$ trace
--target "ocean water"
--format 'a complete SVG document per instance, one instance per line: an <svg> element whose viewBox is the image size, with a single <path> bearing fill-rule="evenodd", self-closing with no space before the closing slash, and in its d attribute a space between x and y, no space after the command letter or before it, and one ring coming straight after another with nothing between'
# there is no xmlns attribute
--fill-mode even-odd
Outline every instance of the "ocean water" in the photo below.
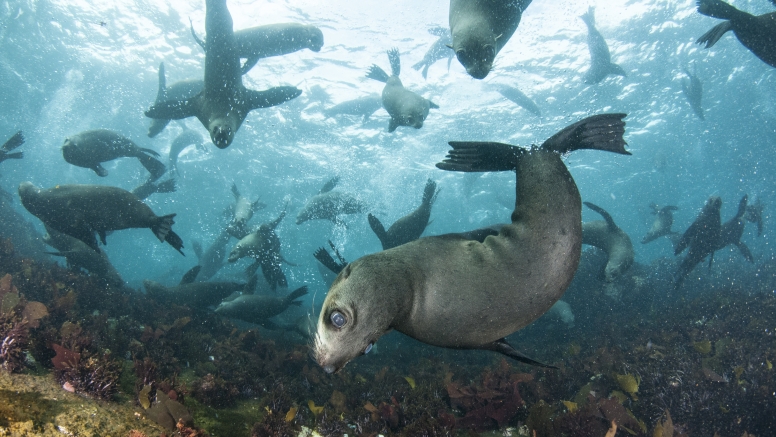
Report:
<svg viewBox="0 0 776 437"><path fill-rule="evenodd" d="M607 112L627 113L625 138L632 157L582 150L564 158L583 199L605 208L634 242L636 267L627 276L665 279L676 267L669 240L639 244L653 222L649 203L677 205L673 230L681 232L691 224L709 196L721 196L723 222L734 215L742 194L763 204L764 232L760 237L749 223L742 238L756 260L749 264L733 245L716 253L711 271L702 262L687 279L684 294L676 293L665 280L644 299L627 301L628 284L613 292L595 279L595 251L582 263L590 277L576 280L567 299L578 316L575 329L555 319L518 335L525 353L557 363L558 356L542 350L543 338L558 342L548 349L562 351L570 343L589 344L593 356L596 318L627 309L616 316L649 318L656 305L674 309L711 291L773 297L774 289L741 286L775 271L763 268L775 255L769 213L776 201L774 146L776 142L776 71L747 51L730 32L709 50L694 41L720 21L698 14L693 0L591 1L535 0L524 13L519 28L496 58L495 67L484 81L471 78L455 58L448 71L445 59L432 64L425 79L412 67L437 38L428 29L449 24L447 1L228 1L236 30L271 23L298 22L318 26L324 34L324 47L261 60L243 79L246 88L260 90L283 85L298 86L303 95L279 106L251 111L228 149L218 150L195 117L172 123L155 139L146 136L150 120L142 113L155 101L158 65L164 61L168 85L179 80L203 77L205 54L190 36L189 23L204 36L205 2L149 1L29 1L0 2L0 139L25 131L24 159L0 163L0 188L14 195L13 208L43 234L43 225L22 207L15 192L24 180L46 188L59 184L103 184L129 189L141 184L148 175L135 159L121 159L103 164L110 174L104 178L63 161L61 147L66 137L90 129L110 129L162 154L164 163L171 143L185 128L201 133L206 150L187 148L178 158L177 192L152 195L146 202L158 215L177 213L173 230L183 238L185 258L142 228L109 234L104 250L129 287L139 293L146 278L173 286L198 261L191 248L195 239L207 247L225 227L224 211L234 202L230 189L234 182L245 197L267 204L252 220L254 226L274 219L287 203L288 215L277 229L283 256L296 265L283 265L291 290L307 284L311 292L284 317L289 320L319 310L329 286L311 253L331 240L348 261L382 249L363 214L343 216L344 225L318 220L295 225L297 211L332 177L340 176L339 189L359 198L387 226L419 205L427 178L437 181L440 191L425 235L460 232L508 221L514 204L514 173L470 175L439 170L433 165L444 158L451 140L497 141L526 146L538 144L565 126L590 115ZM383 85L364 76L373 63L388 71L387 51L395 46L401 54L403 86L437 103L420 130L402 127L388 134L388 114L381 108L366 123L356 116L324 117L325 107L381 91ZM586 27L578 17L594 5L597 28L607 41L614 62L623 67L628 77L610 76L599 84L587 85L582 79L589 65ZM703 83L704 121L695 117L682 91L683 69L694 71ZM537 116L499 95L494 85L517 87L537 104L543 115ZM383 360L410 360L400 349L409 341L394 333L377 346ZM248 259L224 267L214 279L243 281ZM755 14L772 13L773 5L764 0L734 1L736 7ZM468 359L480 370L497 358L487 354L456 352L445 357ZM773 335L776 320L766 318L770 330L758 360L776 359ZM594 288L610 306L593 308L584 294ZM664 408L656 402L646 419L650 430ZM607 346L633 350L624 340L611 338ZM583 208L583 222L601 219L596 213ZM773 404L773 383L760 402ZM752 418L758 430L773 429ZM596 368L588 376L612 374ZM741 309L741 324L747 324L747 310ZM612 366L626 374L627 364ZM732 364L716 373L733 372ZM385 432L402 432L386 424ZM712 310L697 317L715 317ZM391 398L371 399L375 405Z"/></svg>

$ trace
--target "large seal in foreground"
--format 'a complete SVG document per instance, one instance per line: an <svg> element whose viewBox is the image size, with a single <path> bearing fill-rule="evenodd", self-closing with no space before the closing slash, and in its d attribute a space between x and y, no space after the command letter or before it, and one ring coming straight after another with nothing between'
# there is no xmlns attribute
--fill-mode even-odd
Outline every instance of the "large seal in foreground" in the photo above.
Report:
<svg viewBox="0 0 776 437"><path fill-rule="evenodd" d="M585 148L628 154L624 147L624 114L607 114L590 117L563 129L538 148L528 150L504 144L484 142L449 142L453 149L444 162L437 164L440 169L471 172L517 170L517 197L511 223L501 227L498 234L485 237L482 243L460 234L451 234L422 238L395 248L362 257L344 268L330 288L319 318L314 346L315 360L329 373L342 369L350 360L369 351L380 336L394 329L428 344L451 348L492 350L523 362L539 364L509 346L504 337L533 322L559 299L570 283L579 263L582 236L580 195L559 154Z"/></svg>
<svg viewBox="0 0 776 437"><path fill-rule="evenodd" d="M496 54L501 50L514 33L518 26L525 8L530 4L532 0L450 0L449 23L452 36L452 47L460 63L465 67L468 74L477 79L484 79L491 70Z"/></svg>
<svg viewBox="0 0 776 437"><path fill-rule="evenodd" d="M755 55L770 66L776 67L776 12L755 16L740 10L720 0L697 0L698 12L711 17L727 20L717 25L699 38L696 43L705 44L705 48L711 48L727 31L732 30L740 42Z"/></svg>

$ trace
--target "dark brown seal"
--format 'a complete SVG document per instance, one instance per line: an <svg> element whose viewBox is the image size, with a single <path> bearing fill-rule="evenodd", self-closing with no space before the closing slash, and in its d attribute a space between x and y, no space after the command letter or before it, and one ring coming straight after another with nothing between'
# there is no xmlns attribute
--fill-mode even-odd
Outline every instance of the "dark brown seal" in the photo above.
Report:
<svg viewBox="0 0 776 437"><path fill-rule="evenodd" d="M756 16L739 10L732 6L720 0L697 0L698 13L712 17L727 20L714 27L698 39L696 43L705 44L705 48L711 48L727 31L732 30L740 42L756 56L771 67L776 67L776 18L776 12Z"/></svg>

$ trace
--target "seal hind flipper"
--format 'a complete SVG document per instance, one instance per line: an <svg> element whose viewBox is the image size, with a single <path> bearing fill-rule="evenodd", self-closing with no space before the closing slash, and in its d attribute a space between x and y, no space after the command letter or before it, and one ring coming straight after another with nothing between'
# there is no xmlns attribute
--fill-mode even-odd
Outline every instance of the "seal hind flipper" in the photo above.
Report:
<svg viewBox="0 0 776 437"><path fill-rule="evenodd" d="M160 242L165 241L166 237L171 231L171 226L175 223L173 219L177 214L170 214L164 216L158 217L155 224L151 226L151 229Z"/></svg>
<svg viewBox="0 0 776 437"><path fill-rule="evenodd" d="M195 41L203 50L207 51L205 42L199 38L194 29L193 24L193 23L190 17L189 16L191 34Z"/></svg>
<svg viewBox="0 0 776 437"><path fill-rule="evenodd" d="M435 109L439 109L439 106L435 103L429 99L426 99L428 103L430 108Z"/></svg>
<svg viewBox="0 0 776 437"><path fill-rule="evenodd" d="M393 48L387 51L392 73L392 77L393 76L399 77L401 68L400 63L400 54L398 48Z"/></svg>
<svg viewBox="0 0 776 437"><path fill-rule="evenodd" d="M380 241L384 249L388 244L388 236L386 231L382 223L373 214L369 213L368 218L369 225Z"/></svg>
<svg viewBox="0 0 776 437"><path fill-rule="evenodd" d="M607 228L611 231L616 231L618 228L610 214L602 208L596 205L589 202L583 202L583 204L603 217L603 218L607 224Z"/></svg>
<svg viewBox="0 0 776 437"><path fill-rule="evenodd" d="M297 303L293 302L297 299L307 294L308 294L308 287L305 285L293 291L293 292L286 296L285 300L287 303L287 305L295 304L298 305L302 302Z"/></svg>
<svg viewBox="0 0 776 437"><path fill-rule="evenodd" d="M754 261L753 257L750 251L746 245L746 244L740 241L734 244L736 245L736 246L744 257L751 263L755 262Z"/></svg>
<svg viewBox="0 0 776 437"><path fill-rule="evenodd" d="M203 250L200 242L196 240L192 240L192 247L199 262L202 262Z"/></svg>
<svg viewBox="0 0 776 437"><path fill-rule="evenodd" d="M194 116L198 113L197 109L196 98L181 100L169 100L156 103L144 113L147 117L155 119L176 120Z"/></svg>
<svg viewBox="0 0 776 437"><path fill-rule="evenodd" d="M193 283L200 271L202 267L201 265L196 265L186 272L179 283L181 285Z"/></svg>
<svg viewBox="0 0 776 437"><path fill-rule="evenodd" d="M329 240L328 242L337 257L339 261L335 261L333 257L328 253L324 247L318 248L314 253L314 257L323 265L335 274L339 274L348 264L344 258L340 255L333 243Z"/></svg>
<svg viewBox="0 0 776 437"><path fill-rule="evenodd" d="M732 23L729 21L725 21L713 27L696 40L696 44L705 44L705 48L707 49L715 45L723 35L732 29Z"/></svg>
<svg viewBox="0 0 776 437"><path fill-rule="evenodd" d="M330 191L334 188L335 188L338 183L340 179L340 177L339 176L335 176L324 184L324 185L321 189L318 194L322 194Z"/></svg>
<svg viewBox="0 0 776 437"><path fill-rule="evenodd" d="M0 152L0 162L1 162L8 159L22 159L23 157L23 152L5 153L1 151Z"/></svg>
<svg viewBox="0 0 776 437"><path fill-rule="evenodd" d="M166 171L166 166L160 161L154 157L149 154L141 153L137 157L143 166L149 171L152 181L159 179ZM159 156L159 154L149 149L140 149L146 153L151 152Z"/></svg>
<svg viewBox="0 0 776 437"><path fill-rule="evenodd" d="M174 231L170 230L167 234L164 240L165 241L178 251L181 255L186 256L182 251L183 245L183 241L181 237L176 233ZM176 214L172 214L173 217Z"/></svg>
<svg viewBox="0 0 776 437"><path fill-rule="evenodd" d="M627 144L623 138L625 123L622 119L627 115L623 113L614 113L596 115L586 118L563 129L551 137L542 144L542 148L560 153L567 153L574 150L587 149L601 150L626 155L632 155L623 147Z"/></svg>
<svg viewBox="0 0 776 437"><path fill-rule="evenodd" d="M711 17L721 19L730 20L743 13L731 5L730 5L720 0L697 0L696 3L699 13Z"/></svg>
<svg viewBox="0 0 776 437"><path fill-rule="evenodd" d="M302 91L296 87L290 86L281 86L279 87L274 87L264 91L246 90L247 94L246 102L249 110L260 108L266 108L276 106L293 99L301 95Z"/></svg>
<svg viewBox="0 0 776 437"><path fill-rule="evenodd" d="M8 152L12 150L17 148L23 144L25 140L25 138L22 131L18 131L11 137L6 141L0 149L4 152ZM7 156L12 156L10 155L4 155Z"/></svg>
<svg viewBox="0 0 776 437"><path fill-rule="evenodd" d="M527 151L522 148L508 144L493 142L483 142L471 141L467 142L457 141L451 141L447 143L454 148L448 152L445 161L436 164L437 168L450 171L473 172L515 171L517 158Z"/></svg>
<svg viewBox="0 0 776 437"><path fill-rule="evenodd" d="M387 73L374 63L370 68L366 76L368 78L382 82L386 84L389 78Z"/></svg>
<svg viewBox="0 0 776 437"><path fill-rule="evenodd" d="M162 61L159 66L158 75L158 88L156 98L154 104L158 104L167 100L168 100L167 94L165 68ZM169 119L153 119L148 131L148 137L152 138L159 134L167 125L169 123Z"/></svg>
<svg viewBox="0 0 776 437"><path fill-rule="evenodd" d="M248 72L256 65L260 58L259 56L254 56L246 59L245 63L241 66L241 74L245 74Z"/></svg>
<svg viewBox="0 0 776 437"><path fill-rule="evenodd" d="M748 221L756 224L758 232L758 237L762 235L763 228L763 224L762 213L763 207L759 196L752 205L748 205L745 218Z"/></svg>
<svg viewBox="0 0 776 437"><path fill-rule="evenodd" d="M98 163L92 168L98 176L103 177L104 177L108 176L108 172L102 165Z"/></svg>
<svg viewBox="0 0 776 437"><path fill-rule="evenodd" d="M104 245L107 245L106 238L106 231L102 230L97 232L100 238L100 242Z"/></svg>
<svg viewBox="0 0 776 437"><path fill-rule="evenodd" d="M558 369L558 367L542 363L531 358L516 350L507 342L505 338L503 338L492 343L483 346L479 349L492 351L500 353L517 361L527 364L539 367L555 369Z"/></svg>

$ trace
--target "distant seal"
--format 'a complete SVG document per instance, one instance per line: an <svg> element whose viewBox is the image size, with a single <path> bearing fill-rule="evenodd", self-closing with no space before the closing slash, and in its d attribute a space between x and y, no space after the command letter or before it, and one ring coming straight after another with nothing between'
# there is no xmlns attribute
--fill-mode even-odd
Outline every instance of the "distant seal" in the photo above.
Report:
<svg viewBox="0 0 776 437"><path fill-rule="evenodd" d="M198 241L192 242L192 247L198 259L198 264L202 267L199 273L198 278L206 281L215 275L221 268L224 264L224 260L226 253L226 247L230 238L230 234L224 229L218 234L213 242L204 252L201 245Z"/></svg>
<svg viewBox="0 0 776 437"><path fill-rule="evenodd" d="M258 229L242 238L234 247L229 254L228 261L232 263L243 257L250 256L257 261L246 270L251 276L259 266L265 278L274 292L280 286L285 288L288 286L287 279L281 268L282 262L288 263L280 253L281 243L275 230L286 214L286 207L274 221L260 225Z"/></svg>
<svg viewBox="0 0 776 437"><path fill-rule="evenodd" d="M124 281L103 251L97 252L80 240L63 233L57 231L50 227L46 226L46 233L43 238L44 242L58 251L46 253L56 256L61 256L66 259L68 267L75 270L82 269L88 271L90 275L101 278L114 287L123 287Z"/></svg>
<svg viewBox="0 0 776 437"><path fill-rule="evenodd" d="M247 284L239 282L193 282L199 271L198 266L188 272L177 286L168 287L154 281L148 280L142 281L148 295L153 298L161 302L172 303L183 306L187 305L193 308L203 309L209 306L216 306L225 298L237 291L245 290Z"/></svg>
<svg viewBox="0 0 776 437"><path fill-rule="evenodd" d="M319 52L324 44L323 34L319 28L315 26L296 23L276 23L278 24L263 25L234 32L234 47L239 57L248 59L241 68L241 74L246 74L260 59L289 54L304 49L309 49L314 52ZM206 51L206 44L196 34L192 24L191 32L195 40Z"/></svg>
<svg viewBox="0 0 776 437"><path fill-rule="evenodd" d="M670 205L662 207L660 207L656 204L652 203L649 205L652 210L652 214L655 215L655 219L650 229L641 241L642 244L646 244L655 240L663 236L669 236L677 233L671 230L674 221L673 214L674 211L678 210L678 207Z"/></svg>
<svg viewBox="0 0 776 437"><path fill-rule="evenodd" d="M226 0L206 0L206 54L205 58L204 89L194 97L186 100L170 100L155 104L144 113L148 117L158 119L181 119L195 115L210 134L212 142L219 148L224 149L232 143L235 134L250 111L254 109L275 106L297 97L302 93L297 87L275 87L265 91L248 90L243 86L239 57L235 46L232 17L226 5Z"/></svg>
<svg viewBox="0 0 776 437"><path fill-rule="evenodd" d="M616 224L609 213L602 208L589 202L584 202L584 205L601 215L605 221L598 221L586 222L582 224L582 244L595 246L608 254L608 260L604 270L604 281L611 282L625 272L632 266L634 259L634 252L631 240L627 234L619 227Z"/></svg>
<svg viewBox="0 0 776 437"><path fill-rule="evenodd" d="M762 235L763 229L763 220L762 216L763 210L763 206L759 197L758 197L754 203L747 206L746 219L748 221L756 224L758 232L758 237Z"/></svg>
<svg viewBox="0 0 776 437"><path fill-rule="evenodd" d="M717 25L699 38L696 43L705 44L705 48L711 48L727 31L732 30L740 42L756 56L770 66L776 67L776 17L776 12L755 16L739 10L732 6L720 0L697 0L698 12L707 16L727 20Z"/></svg>
<svg viewBox="0 0 776 437"><path fill-rule="evenodd" d="M368 219L370 226L379 239L384 250L398 246L420 238L429 222L430 215L432 207L437 195L436 182L430 179L428 179L425 187L421 205L413 211L399 219L386 231L382 223L373 214L368 214Z"/></svg>
<svg viewBox="0 0 776 437"><path fill-rule="evenodd" d="M505 337L530 323L548 310L559 299L570 283L578 266L582 243L581 202L578 190L560 155L581 148L597 149L627 154L623 138L625 114L607 114L590 117L565 128L536 148L529 150L499 143L481 142L449 142L453 148L444 162L436 165L443 170L466 171L517 171L516 202L511 223L503 226L498 234L485 237L482 243L454 234L421 238L398 247L359 258L342 270L328 292L319 317L313 351L317 363L328 373L340 370L352 359L369 351L380 336L394 329L420 341L440 347L496 351L519 361L541 365L517 351L506 342Z"/></svg>
<svg viewBox="0 0 776 437"><path fill-rule="evenodd" d="M243 238L250 233L247 224L253 216L255 212L261 209L266 208L266 204L259 201L259 199L253 202L246 198L241 196L240 192L235 183L233 183L231 189L235 199L235 204L233 210L233 217L231 222L227 227L227 232L234 237L239 240Z"/></svg>
<svg viewBox="0 0 776 437"><path fill-rule="evenodd" d="M179 173L177 166L178 158L181 152L190 146L194 146L199 149L204 149L202 136L198 132L188 129L184 129L184 131L175 138L171 144L168 156L168 162L169 172L177 174Z"/></svg>
<svg viewBox="0 0 776 437"><path fill-rule="evenodd" d="M429 29L429 33L430 33L439 37L427 51L422 60L412 66L413 69L418 70L422 68L422 75L426 80L429 67L438 60L447 59L447 68L449 72L452 59L455 57L455 52L451 49L452 41L449 29L438 27Z"/></svg>
<svg viewBox="0 0 776 437"><path fill-rule="evenodd" d="M166 85L166 79L164 63L162 62L159 67L158 74L158 87L156 99L153 105L160 105L165 102L170 101L185 101L194 97L200 93L204 87L204 80L190 79L177 82L168 87ZM148 131L148 137L152 138L158 135L169 123L171 119L163 118L153 118Z"/></svg>
<svg viewBox="0 0 776 437"><path fill-rule="evenodd" d="M541 117L541 111L535 102L517 88L501 84L496 84L492 87L504 97L521 107L527 110L538 117Z"/></svg>
<svg viewBox="0 0 776 437"><path fill-rule="evenodd" d="M713 263L714 251L719 250L731 245L735 245L747 261L753 263L754 259L746 244L740 241L745 227L746 219L748 196L744 195L740 201L736 215L726 222L721 225L719 238L713 249L715 250L710 254L709 267Z"/></svg>
<svg viewBox="0 0 776 437"><path fill-rule="evenodd" d="M23 152L17 152L9 153L23 144L25 140L22 131L18 131L5 142L0 148L0 163L8 159L23 159Z"/></svg>
<svg viewBox="0 0 776 437"><path fill-rule="evenodd" d="M326 117L333 117L337 115L345 115L362 116L362 122L366 122L373 113L382 107L382 96L378 94L370 94L370 95L351 100L345 101L324 110L322 114Z"/></svg>
<svg viewBox="0 0 776 437"><path fill-rule="evenodd" d="M519 24L523 13L532 0L450 0L449 22L452 38L452 48L458 60L464 67L469 75L476 79L484 79L490 71L496 56L513 35Z"/></svg>
<svg viewBox="0 0 776 437"><path fill-rule="evenodd" d="M680 288L685 278L694 268L698 264L713 253L720 237L721 227L720 211L722 202L718 196L712 196L707 201L697 218L684 233L675 245L674 254L678 255L689 247L687 255L682 260L675 275L674 289Z"/></svg>
<svg viewBox="0 0 776 437"><path fill-rule="evenodd" d="M99 234L101 242L105 244L106 232L131 228L150 228L154 234L161 242L166 241L182 254L183 243L181 239L171 228L174 223L174 214L158 216L145 204L128 191L115 187L92 185L58 185L52 188L43 190L28 182L22 182L18 189L22 204L31 213L37 217L46 225L58 231L79 239L96 251L99 251L95 234Z"/></svg>
<svg viewBox="0 0 776 437"><path fill-rule="evenodd" d="M282 328L269 319L283 312L291 305L301 306L301 301L297 300L308 293L307 286L302 286L284 297L250 294L244 294L231 301L222 302L215 310L216 313L224 317L233 318L260 325L268 329L280 329Z"/></svg>
<svg viewBox="0 0 776 437"><path fill-rule="evenodd" d="M596 84L600 82L609 75L627 76L626 72L618 65L611 62L611 55L607 43L595 26L594 9L591 5L586 13L579 17L585 22L588 29L588 44L591 60L591 65L584 77L584 82L588 84Z"/></svg>
<svg viewBox="0 0 776 437"><path fill-rule="evenodd" d="M417 129L421 128L431 108L438 109L438 105L405 88L399 78L400 70L400 54L396 48L387 51L393 75L389 76L379 67L373 64L366 77L385 83L382 93L382 105L391 117L388 128L388 132L392 132L399 126L408 126Z"/></svg>
<svg viewBox="0 0 776 437"><path fill-rule="evenodd" d="M335 224L343 224L338 215L349 214L356 214L363 213L365 209L365 205L355 198L345 193L333 190L340 178L336 177L326 183L319 193L308 200L302 210L297 214L296 223L298 225L310 220L320 219L332 221Z"/></svg>
<svg viewBox="0 0 776 437"><path fill-rule="evenodd" d="M104 177L109 175L101 163L124 157L136 157L149 172L151 180L155 180L162 176L166 170L165 165L157 159L160 155L152 149L139 147L131 140L115 132L104 129L97 129L82 132L65 139L62 151L65 161L76 166L91 169L99 176Z"/></svg>
<svg viewBox="0 0 776 437"><path fill-rule="evenodd" d="M696 116L702 120L705 120L704 113L702 106L702 100L703 88L702 83L698 77L697 70L695 74L690 73L688 69L684 69L684 73L689 77L686 79L682 79L682 90Z"/></svg>

